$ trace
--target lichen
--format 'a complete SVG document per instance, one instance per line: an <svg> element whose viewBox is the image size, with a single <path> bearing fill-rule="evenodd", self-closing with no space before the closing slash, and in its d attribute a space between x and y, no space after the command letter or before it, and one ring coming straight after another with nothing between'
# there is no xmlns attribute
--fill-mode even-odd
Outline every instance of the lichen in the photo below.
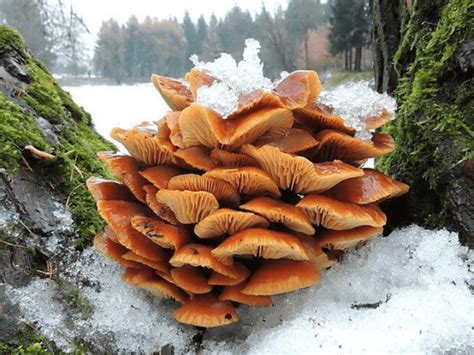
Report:
<svg viewBox="0 0 474 355"><path fill-rule="evenodd" d="M474 5L470 0L454 0L447 3L438 14L431 14L433 22L439 17L437 24L426 20L426 16L430 13L428 2L415 2L404 28L403 40L394 58L394 63L401 77L396 93L399 105L397 119L386 127L386 131L394 136L397 144L393 153L379 160L377 166L383 171L393 173L411 185L409 220L435 227L447 224L450 217L446 199L448 177L450 171L456 163L464 159L472 158L474 139L472 111L468 109L468 101L472 110L472 79L463 83L455 98L450 98L444 91L443 84L451 79L456 83L456 52L462 43L472 34ZM408 58L415 58L406 68Z"/></svg>
<svg viewBox="0 0 474 355"><path fill-rule="evenodd" d="M24 51L25 47L25 43L23 39L19 33L12 27L7 25L0 24L0 49L2 49L7 46L14 46L18 48L20 50Z"/></svg>

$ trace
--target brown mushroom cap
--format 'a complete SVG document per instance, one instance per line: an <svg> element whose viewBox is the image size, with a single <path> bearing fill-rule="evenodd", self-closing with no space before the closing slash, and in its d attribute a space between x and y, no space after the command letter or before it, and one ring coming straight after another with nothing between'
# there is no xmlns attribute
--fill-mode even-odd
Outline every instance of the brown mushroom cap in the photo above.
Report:
<svg viewBox="0 0 474 355"><path fill-rule="evenodd" d="M301 152L313 148L318 145L318 141L309 133L303 129L295 128L291 128L285 132L284 135L276 138L262 136L253 144L256 146L269 145L277 148L282 152L291 154Z"/></svg>
<svg viewBox="0 0 474 355"><path fill-rule="evenodd" d="M167 298L176 300L177 302L184 303L189 299L189 296L182 290L176 286L162 279L157 278L140 283L136 286L145 290L156 296L163 298Z"/></svg>
<svg viewBox="0 0 474 355"><path fill-rule="evenodd" d="M210 86L214 82L215 78L204 72L195 68L194 67L191 71L185 74L184 79L189 83L189 87L192 94L195 99L196 99L197 95L197 91L199 87L204 86Z"/></svg>
<svg viewBox="0 0 474 355"><path fill-rule="evenodd" d="M163 118L159 120L154 122L157 128L157 137L165 139L170 139L171 130L170 129L166 121L166 118Z"/></svg>
<svg viewBox="0 0 474 355"><path fill-rule="evenodd" d="M257 110L263 108L271 108L284 107L284 106L280 98L276 95L270 92L259 89L244 95L241 95L238 100L238 105L235 111L230 114L227 119L231 120L251 111Z"/></svg>
<svg viewBox="0 0 474 355"><path fill-rule="evenodd" d="M269 222L264 218L249 212L238 211L226 208L222 208L213 212L195 225L194 231L197 236L203 239L220 237L226 235L231 235L235 233L251 227L260 227L265 228L269 226Z"/></svg>
<svg viewBox="0 0 474 355"><path fill-rule="evenodd" d="M160 261L152 260L142 257L138 255L131 251L129 251L123 255L122 256L123 259L136 262L142 264L151 268L155 270L158 270L162 272L168 272L169 268L169 264L168 264L167 260Z"/></svg>
<svg viewBox="0 0 474 355"><path fill-rule="evenodd" d="M326 253L321 247L318 242L319 238L316 236L310 236L301 234L297 234L298 238L302 241L305 246L307 253L309 257L309 261L313 264L316 269L319 270L325 269L337 263L337 258L330 254L332 253Z"/></svg>
<svg viewBox="0 0 474 355"><path fill-rule="evenodd" d="M366 118L366 128L367 130L380 128L382 126L386 123L390 121L391 116L389 112L385 109L382 109L382 111L380 114L372 116Z"/></svg>
<svg viewBox="0 0 474 355"><path fill-rule="evenodd" d="M177 164L181 165L184 167L203 171L207 171L211 170L216 167L216 165L210 156L210 149L205 147L198 146L177 150L174 154L175 158L177 158Z"/></svg>
<svg viewBox="0 0 474 355"><path fill-rule="evenodd" d="M116 176L121 182L125 184L136 198L140 201L145 203L146 201L145 191L142 189L148 182L138 173L139 167L138 162L133 158L129 156L109 151L110 152L98 152L97 155L101 161L105 163L114 176Z"/></svg>
<svg viewBox="0 0 474 355"><path fill-rule="evenodd" d="M189 265L197 267L203 267L211 269L225 276L236 279L241 277L242 270L237 268L234 264L230 265L226 265L215 258L211 253L212 248L208 246L197 244L188 244L175 252L173 256L169 261L172 266L179 267L185 265Z"/></svg>
<svg viewBox="0 0 474 355"><path fill-rule="evenodd" d="M101 216L109 225L116 235L121 245L141 256L148 259L155 260L164 260L166 257L166 252L162 248L155 244L143 235L132 228L131 222L131 218L138 215L146 216L150 213L144 206L133 202L112 200L101 200L97 202L98 211Z"/></svg>
<svg viewBox="0 0 474 355"><path fill-rule="evenodd" d="M245 280L250 276L250 270L243 264L239 262L234 262L234 266L237 274L238 274L238 278L231 278L218 273L213 270L210 276L208 282L209 285L232 286L236 285L243 282Z"/></svg>
<svg viewBox="0 0 474 355"><path fill-rule="evenodd" d="M290 234L282 232L278 232L266 229L258 228L250 228L233 235L224 240L221 244L212 250L212 255L220 260L227 260L236 255L247 255L269 259L276 259L285 258L295 260L308 260L309 258L302 242L296 237Z"/></svg>
<svg viewBox="0 0 474 355"><path fill-rule="evenodd" d="M384 133L373 133L371 142L366 142L343 133L330 130L323 130L316 135L316 139L319 141L319 145L315 149L315 159L322 161L326 161L336 159L347 161L356 161L374 157L378 157L388 153L394 149L395 145L393 138L389 135Z"/></svg>
<svg viewBox="0 0 474 355"><path fill-rule="evenodd" d="M383 232L383 228L381 227L361 226L353 229L336 231L337 230L328 230L321 233L316 240L318 244L321 248L326 248L332 250L344 250L355 247L371 238L379 235Z"/></svg>
<svg viewBox="0 0 474 355"><path fill-rule="evenodd" d="M128 188L123 184L116 181L104 179L92 176L87 179L86 182L87 187L93 197L95 201L102 200L114 200L135 201L135 198Z"/></svg>
<svg viewBox="0 0 474 355"><path fill-rule="evenodd" d="M175 311L174 315L176 320L181 323L208 328L221 326L230 324L238 321L238 317L234 308L230 302L217 300L214 295L199 295L194 297L189 301L185 303Z"/></svg>
<svg viewBox="0 0 474 355"><path fill-rule="evenodd" d="M218 147L220 145L210 126L209 121L213 121L222 120L222 118L214 111L198 104L193 104L181 112L179 119L179 126L180 126L183 143L185 147L199 146L201 145L210 148Z"/></svg>
<svg viewBox="0 0 474 355"><path fill-rule="evenodd" d="M179 148L185 148L181 132L179 125L179 117L182 111L170 111L165 114L165 118L166 124L169 130L169 133L168 137L173 145Z"/></svg>
<svg viewBox="0 0 474 355"><path fill-rule="evenodd" d="M241 292L248 295L274 295L293 291L313 285L320 281L320 274L310 261L299 261L282 259L276 260L265 260L261 265L254 273L245 287Z"/></svg>
<svg viewBox="0 0 474 355"><path fill-rule="evenodd" d="M154 273L151 269L145 268L138 269L134 268L126 268L126 269L122 275L122 280L128 284L135 286L141 283L146 281L155 279L156 277Z"/></svg>
<svg viewBox="0 0 474 355"><path fill-rule="evenodd" d="M338 230L343 230L365 225L376 227L380 227L386 224L386 216L377 205L369 205L361 206L354 204L339 201L320 195L312 194L305 197L295 206L302 210L313 224L321 225L329 229Z"/></svg>
<svg viewBox="0 0 474 355"><path fill-rule="evenodd" d="M219 205L215 197L211 193L202 191L183 191L163 189L158 191L156 195L157 201L169 207L173 212L180 223L187 224L197 223L219 207Z"/></svg>
<svg viewBox="0 0 474 355"><path fill-rule="evenodd" d="M292 205L288 204L266 197L258 197L240 206L241 209L259 214L272 222L282 223L290 229L301 233L313 235L316 231L304 213Z"/></svg>
<svg viewBox="0 0 474 355"><path fill-rule="evenodd" d="M325 129L331 129L352 135L356 132L354 129L346 125L343 118L339 116L331 114L326 108L311 101L307 106L293 110L295 121L301 125L313 131L319 131Z"/></svg>
<svg viewBox="0 0 474 355"><path fill-rule="evenodd" d="M254 159L245 154L229 152L218 148L214 148L211 152L210 157L218 167L231 168L236 168L248 166L253 166L257 167L259 166L258 162Z"/></svg>
<svg viewBox="0 0 474 355"><path fill-rule="evenodd" d="M243 282L233 286L228 286L224 287L221 293L218 298L222 301L231 301L251 306L257 307L264 306L268 306L272 304L272 300L270 296L264 295L251 295L245 294L241 292L245 287L247 283Z"/></svg>
<svg viewBox="0 0 474 355"><path fill-rule="evenodd" d="M111 137L125 146L130 155L136 159L148 165L170 165L174 163L174 158L173 153L176 149L169 140L157 136L157 131L154 125L151 131L149 124L146 126L137 126L131 129L127 130L119 128L114 128L111 133Z"/></svg>
<svg viewBox="0 0 474 355"><path fill-rule="evenodd" d="M199 268L188 265L184 265L184 266L176 268L172 268L170 272L175 284L176 285L184 290L193 294L203 294L208 293L212 290L212 286L208 284L208 280L207 279Z"/></svg>
<svg viewBox="0 0 474 355"><path fill-rule="evenodd" d="M321 84L318 76L315 71L307 70L299 70L291 73L285 78L279 82L274 91L286 107L293 109L304 107L309 103L315 100L321 90Z"/></svg>
<svg viewBox="0 0 474 355"><path fill-rule="evenodd" d="M182 110L188 106L193 102L193 98L191 93L189 89L181 82L167 77L153 74L151 78L152 83L162 96L164 100L172 110L177 111Z"/></svg>
<svg viewBox="0 0 474 355"><path fill-rule="evenodd" d="M168 166L154 166L139 172L140 176L141 175L158 189L166 189L168 185L168 181L173 177L180 174L181 172L180 170L174 167Z"/></svg>
<svg viewBox="0 0 474 355"><path fill-rule="evenodd" d="M156 244L164 248L176 250L190 242L190 234L186 229L180 226L171 225L157 219L144 216L135 216L131 219L132 227L147 237Z"/></svg>
<svg viewBox="0 0 474 355"><path fill-rule="evenodd" d="M408 185L402 183L394 180L376 170L370 169L364 169L364 174L363 176L343 181L331 189L325 192L324 195L341 201L359 204L365 204L377 202L399 196L407 192L409 188Z"/></svg>
<svg viewBox="0 0 474 355"><path fill-rule="evenodd" d="M106 233L98 233L94 238L93 243L96 249L107 257L122 265L126 267L133 268L142 268L142 266L138 263L124 259L122 256L128 252L128 249L117 243L113 241L108 237Z"/></svg>
<svg viewBox="0 0 474 355"><path fill-rule="evenodd" d="M255 167L244 167L240 168L217 168L205 173L204 176L215 178L229 183L237 189L239 193L250 196L259 195L268 195L272 197L280 197L280 192L277 185L275 183L265 171Z"/></svg>
<svg viewBox="0 0 474 355"><path fill-rule="evenodd" d="M295 156L281 152L278 148L267 145L257 148L251 145L243 145L242 151L257 160L265 171L277 184L282 190L292 190L298 193L318 192L323 191L332 187L343 180L363 175L362 170L341 162L331 162L315 164L306 158L299 156Z"/></svg>
<svg viewBox="0 0 474 355"><path fill-rule="evenodd" d="M239 194L236 188L227 182L207 176L203 176L195 174L183 174L172 178L169 183L168 189L172 190L204 191L213 194L218 201L233 205L238 205L240 200Z"/></svg>
<svg viewBox="0 0 474 355"><path fill-rule="evenodd" d="M146 202L148 206L157 216L169 223L174 225L178 225L179 223L176 217L171 209L166 205L157 201L156 194L159 191L152 185L147 185L143 187L143 188L146 193Z"/></svg>

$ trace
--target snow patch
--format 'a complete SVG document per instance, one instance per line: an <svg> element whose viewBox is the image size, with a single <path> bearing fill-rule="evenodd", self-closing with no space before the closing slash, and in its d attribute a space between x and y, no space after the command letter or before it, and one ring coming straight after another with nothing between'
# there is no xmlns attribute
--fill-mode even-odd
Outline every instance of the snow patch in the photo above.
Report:
<svg viewBox="0 0 474 355"><path fill-rule="evenodd" d="M469 284L472 273L468 270L473 257L466 248L460 246L457 235L443 230L431 232L416 225L393 232L390 236L372 240L364 247L346 254L343 261L324 273L320 285L286 295L274 297L275 307L259 308L238 307L240 322L227 327L206 330L203 341L204 351L226 353L298 353L319 351L323 353L378 352L413 352L417 353L472 352L474 341L474 304ZM83 337L96 344L105 344L104 337L113 337L109 344L113 351L156 351L165 344L172 344L178 352L189 351L195 329L177 324L172 317L172 311L177 305L169 301L162 301L124 283L120 279L122 269L90 248L83 252L80 258L66 269L63 275L76 284L94 308L92 316L86 320L65 316L61 306L54 298L55 284L49 280L37 279L22 289L8 289L8 293L14 302L18 304L25 318L36 323L40 330L66 350L70 342L76 337Z"/></svg>

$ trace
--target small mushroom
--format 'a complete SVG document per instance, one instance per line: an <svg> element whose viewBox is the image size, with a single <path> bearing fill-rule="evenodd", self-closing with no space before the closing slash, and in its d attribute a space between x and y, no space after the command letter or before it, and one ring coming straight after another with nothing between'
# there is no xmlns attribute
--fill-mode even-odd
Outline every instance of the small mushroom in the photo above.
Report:
<svg viewBox="0 0 474 355"><path fill-rule="evenodd" d="M168 185L168 181L173 177L180 174L181 172L180 170L174 167L168 166L153 166L138 173L151 183L158 189L166 189Z"/></svg>
<svg viewBox="0 0 474 355"><path fill-rule="evenodd" d="M226 235L231 235L235 233L251 227L260 227L265 228L269 226L269 222L264 218L249 212L238 211L227 208L221 208L211 213L197 224L195 226L194 231L197 236L204 239L220 237Z"/></svg>
<svg viewBox="0 0 474 355"><path fill-rule="evenodd" d="M183 174L171 178L168 185L168 189L173 190L186 191L184 190L193 191L204 191L213 194L218 201L227 204L235 206L239 204L240 198L238 191L234 186L227 182L207 176L203 176L195 174Z"/></svg>
<svg viewBox="0 0 474 355"><path fill-rule="evenodd" d="M185 265L180 267L171 269L170 273L174 281L174 284L186 291L195 294L204 294L208 293L212 290L212 286L208 284L208 280L207 279L199 268L188 265Z"/></svg>
<svg viewBox="0 0 474 355"><path fill-rule="evenodd" d="M241 95L238 100L238 107L226 118L229 120L235 119L243 114L263 108L280 108L284 107L282 100L278 96L273 93L259 89L244 95Z"/></svg>
<svg viewBox="0 0 474 355"><path fill-rule="evenodd" d="M211 152L210 157L218 167L231 168L237 168L241 167L250 166L258 167L260 165L256 160L245 154L229 152L218 148L214 148Z"/></svg>
<svg viewBox="0 0 474 355"><path fill-rule="evenodd" d="M244 294L251 295L274 295L289 292L308 287L312 285L317 284L320 280L320 274L310 261L301 261L282 259L276 260L265 260L254 273L245 287L240 291Z"/></svg>
<svg viewBox="0 0 474 355"><path fill-rule="evenodd" d="M234 266L238 277L236 278L231 278L213 271L210 276L208 282L209 285L229 286L233 286L241 283L245 280L250 276L250 270L243 264L239 262L234 262Z"/></svg>
<svg viewBox="0 0 474 355"><path fill-rule="evenodd" d="M219 301L214 295L197 295L185 303L175 311L174 316L178 322L191 325L208 328L217 327L230 324L238 321L238 317L234 308L230 302L224 301Z"/></svg>
<svg viewBox="0 0 474 355"><path fill-rule="evenodd" d="M135 197L125 185L116 181L104 179L92 176L86 180L86 185L88 189L93 197L95 201L102 200L113 200L136 201Z"/></svg>
<svg viewBox="0 0 474 355"><path fill-rule="evenodd" d="M326 228L336 230L343 230L365 225L376 227L380 227L386 224L386 216L377 205L368 205L360 206L355 204L338 201L321 195L312 194L305 197L295 206L302 210L313 224L323 226Z"/></svg>
<svg viewBox="0 0 474 355"><path fill-rule="evenodd" d="M218 147L220 144L212 130L209 122L221 120L220 116L214 111L198 104L193 104L183 110L179 117L179 123L184 147L203 146L210 148Z"/></svg>
<svg viewBox="0 0 474 355"><path fill-rule="evenodd" d="M339 116L331 114L326 108L311 101L307 106L293 110L294 117L296 122L311 131L319 131L325 129L329 129L342 132L350 135L354 135L355 131L353 128L346 126L344 119Z"/></svg>
<svg viewBox="0 0 474 355"><path fill-rule="evenodd" d="M179 148L185 148L182 135L181 130L179 126L179 117L182 111L170 111L166 113L165 118L166 124L169 130L169 134L168 137L173 145Z"/></svg>
<svg viewBox="0 0 474 355"><path fill-rule="evenodd" d="M283 136L280 136L276 138L270 137L266 137L262 136L256 141L254 143L255 146L262 146L267 144L277 148L281 151L285 153L295 154L313 148L318 145L318 141L309 133L303 129L295 128L291 128L285 132Z"/></svg>
<svg viewBox="0 0 474 355"><path fill-rule="evenodd" d="M115 261L119 264L131 268L142 268L141 264L136 262L124 259L123 255L127 253L128 249L117 243L108 237L106 233L98 233L94 238L93 243L96 249L107 257Z"/></svg>
<svg viewBox="0 0 474 355"><path fill-rule="evenodd" d="M313 264L316 269L319 270L325 269L337 263L337 258L333 256L330 252L326 253L321 247L319 243L319 236L311 236L300 234L296 235L303 243L307 251L309 257L309 261Z"/></svg>
<svg viewBox="0 0 474 355"><path fill-rule="evenodd" d="M152 241L163 248L177 250L188 243L190 240L190 234L184 227L180 226L171 225L157 219L144 216L133 216L131 222L133 227Z"/></svg>
<svg viewBox="0 0 474 355"><path fill-rule="evenodd" d="M128 284L135 286L141 283L149 280L153 280L155 278L155 274L154 273L151 269L147 268L142 268L138 269L134 268L126 268L126 269L122 275L122 280Z"/></svg>
<svg viewBox="0 0 474 355"><path fill-rule="evenodd" d="M48 160L52 160L56 158L54 155L39 149L31 145L26 145L24 148L24 150L28 151L36 157L40 159Z"/></svg>
<svg viewBox="0 0 474 355"><path fill-rule="evenodd" d="M193 98L191 93L189 89L181 82L174 79L163 76L152 74L151 79L152 83L159 92L165 101L172 110L177 111L182 110L188 106L193 102Z"/></svg>
<svg viewBox="0 0 474 355"><path fill-rule="evenodd" d="M202 86L211 86L215 79L211 76L205 72L194 68L191 71L185 74L184 78L189 84L189 88L195 100L197 97L197 90Z"/></svg>
<svg viewBox="0 0 474 355"><path fill-rule="evenodd" d="M396 181L385 175L373 169L364 169L364 176L353 178L340 183L324 193L324 195L341 201L359 204L366 204L378 202L391 198L396 197L408 192L409 186L401 182Z"/></svg>
<svg viewBox="0 0 474 355"><path fill-rule="evenodd" d="M384 108L382 110L380 114L371 116L366 118L365 120L366 124L366 128L367 130L380 128L382 126L386 123L390 121L391 116L389 112Z"/></svg>
<svg viewBox="0 0 474 355"><path fill-rule="evenodd" d="M165 139L170 139L171 130L170 129L166 121L166 118L163 118L159 120L154 122L155 126L156 124L157 132L157 137Z"/></svg>
<svg viewBox="0 0 474 355"><path fill-rule="evenodd" d="M318 76L316 72L311 70L299 70L293 72L279 82L275 89L273 90L287 108L294 109L304 107L309 103L314 101L318 96L321 90L321 84Z"/></svg>
<svg viewBox="0 0 474 355"><path fill-rule="evenodd" d="M149 183L138 173L139 169L139 165L136 160L128 155L108 151L106 152L98 152L97 155L107 166L114 176L116 176L121 182L125 184L135 197L140 201L146 203L146 194L142 187Z"/></svg>
<svg viewBox="0 0 474 355"><path fill-rule="evenodd" d="M169 268L169 264L168 264L167 260L158 261L156 260L151 260L140 256L131 251L128 251L128 252L122 255L122 258L126 260L137 262L137 263L142 264L160 272L168 272Z"/></svg>
<svg viewBox="0 0 474 355"><path fill-rule="evenodd" d="M214 162L210 156L210 149L205 147L200 146L196 146L178 150L174 154L174 156L177 160L177 164L186 168L195 169L203 171L207 171L211 170L216 167Z"/></svg>
<svg viewBox="0 0 474 355"><path fill-rule="evenodd" d="M219 205L214 195L208 192L200 191L183 191L164 189L158 191L156 194L157 201L169 207L173 212L179 222L185 224L189 224L196 223L200 221L215 210L219 208Z"/></svg>
<svg viewBox="0 0 474 355"><path fill-rule="evenodd" d="M267 195L273 197L280 197L280 192L277 185L275 183L267 173L261 169L254 167L244 167L240 168L217 168L205 173L204 176L215 178L229 183L237 189L239 193L250 196Z"/></svg>
<svg viewBox="0 0 474 355"><path fill-rule="evenodd" d="M247 282L243 282L233 286L228 286L224 287L218 299L222 301L230 301L255 307L268 306L272 305L272 300L270 296L266 295L251 295L245 294L241 292L246 286Z"/></svg>
<svg viewBox="0 0 474 355"><path fill-rule="evenodd" d="M151 210L159 217L169 223L174 225L178 225L179 223L176 217L173 212L168 206L164 204L159 202L156 198L156 194L158 191L158 189L151 185L147 185L143 187L143 188L146 193L146 203Z"/></svg>
<svg viewBox="0 0 474 355"><path fill-rule="evenodd" d="M266 197L258 197L240 206L241 209L259 214L271 222L281 223L290 229L301 233L313 235L316 231L304 213L292 205L288 204Z"/></svg>
<svg viewBox="0 0 474 355"><path fill-rule="evenodd" d="M296 237L290 234L261 228L250 228L237 233L227 238L215 248L211 252L213 256L220 260L227 260L235 256L246 255L265 258L263 259L276 259L285 258L295 260L309 260L306 250L302 242Z"/></svg>
<svg viewBox="0 0 474 355"><path fill-rule="evenodd" d="M317 241L318 245L322 248L326 248L330 250L344 250L352 248L357 246L376 236L381 235L384 228L380 227L362 226L356 228L345 230L328 230L323 232L318 236Z"/></svg>

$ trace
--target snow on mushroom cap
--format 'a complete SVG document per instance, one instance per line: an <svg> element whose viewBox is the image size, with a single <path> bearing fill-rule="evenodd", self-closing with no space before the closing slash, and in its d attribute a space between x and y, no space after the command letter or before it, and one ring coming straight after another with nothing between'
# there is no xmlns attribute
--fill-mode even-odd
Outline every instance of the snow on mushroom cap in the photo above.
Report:
<svg viewBox="0 0 474 355"><path fill-rule="evenodd" d="M271 90L272 86L271 80L265 77L263 73L263 64L259 58L260 44L256 39L246 39L243 55L243 60L237 63L230 54L224 53L213 62L200 62L196 55L192 55L190 59L193 63L196 69L203 71L216 79L210 86L202 86L197 89L196 102L212 109L222 115L224 119L229 115L237 108L239 96L246 94L259 89L267 90Z"/></svg>

